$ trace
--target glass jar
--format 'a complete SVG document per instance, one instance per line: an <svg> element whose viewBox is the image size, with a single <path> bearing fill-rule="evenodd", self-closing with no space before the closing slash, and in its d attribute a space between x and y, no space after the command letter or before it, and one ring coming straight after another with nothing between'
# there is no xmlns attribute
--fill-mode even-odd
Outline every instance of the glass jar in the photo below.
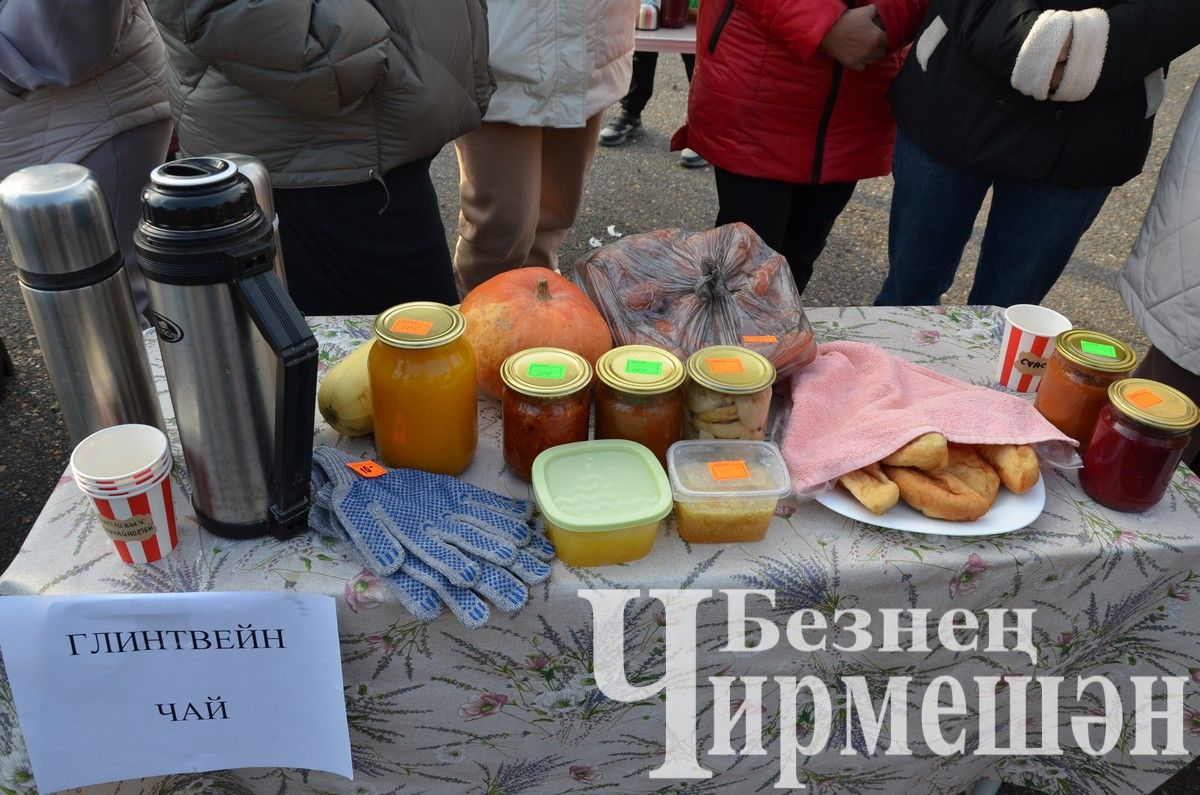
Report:
<svg viewBox="0 0 1200 795"><path fill-rule="evenodd" d="M1128 345L1108 335L1084 329L1072 329L1056 336L1055 346L1036 396L1034 406L1044 417L1067 436L1079 442L1081 455L1085 452L1100 411L1108 402L1108 388L1115 382L1127 378L1137 364L1137 356Z"/></svg>
<svg viewBox="0 0 1200 795"><path fill-rule="evenodd" d="M533 460L543 451L559 445L587 440L589 435L591 366L584 358L571 351L555 348L533 348L517 352L506 359L501 368L501 377L504 383L502 408L503 452L506 466L514 475L527 482L531 480Z"/></svg>
<svg viewBox="0 0 1200 795"><path fill-rule="evenodd" d="M1146 379L1134 378L1115 382L1108 390L1109 405L1102 408L1089 443L1080 475L1080 483L1086 493L1098 503L1117 511L1134 512L1147 510L1161 500L1191 438L1191 432L1200 422L1200 410L1190 398L1172 387Z"/></svg>
<svg viewBox="0 0 1200 795"><path fill-rule="evenodd" d="M711 346L697 351L689 357L686 370L690 379L686 387L684 435L688 439L728 439L760 441L764 439L771 400L771 387L774 383L776 372L772 364L760 354L738 346Z"/></svg>
<svg viewBox="0 0 1200 795"><path fill-rule="evenodd" d="M683 362L667 350L647 345L629 345L612 349L596 361L597 390L596 394L595 439L624 439L642 444L651 451L665 470L667 449L681 437L684 409L684 392L682 387L686 374Z"/></svg>
<svg viewBox="0 0 1200 795"><path fill-rule="evenodd" d="M659 25L663 28L681 28L685 26L688 18L688 0L662 0L659 13Z"/></svg>
<svg viewBox="0 0 1200 795"><path fill-rule="evenodd" d="M465 470L474 456L477 438L477 391L475 354L465 337L466 319L456 309L434 302L412 302L396 306L378 315L373 326L377 344L372 346L367 363L375 428L375 441L380 458L388 467L405 467L454 476Z"/></svg>

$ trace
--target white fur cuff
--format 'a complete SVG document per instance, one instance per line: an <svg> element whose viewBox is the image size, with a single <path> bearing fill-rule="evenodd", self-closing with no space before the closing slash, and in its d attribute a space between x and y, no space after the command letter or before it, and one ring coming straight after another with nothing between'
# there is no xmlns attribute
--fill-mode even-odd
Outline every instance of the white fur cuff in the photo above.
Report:
<svg viewBox="0 0 1200 795"><path fill-rule="evenodd" d="M1049 95L1049 86L1063 46L1072 32L1072 12L1059 10L1044 11L1036 20L1018 55L1011 78L1012 87L1022 93L1040 100L1046 100Z"/></svg>
<svg viewBox="0 0 1200 795"><path fill-rule="evenodd" d="M1109 34L1109 18L1104 10L1096 8L1072 12L1073 30L1071 47L1061 83L1053 96L1055 100L1072 102L1086 100L1094 90L1103 68Z"/></svg>

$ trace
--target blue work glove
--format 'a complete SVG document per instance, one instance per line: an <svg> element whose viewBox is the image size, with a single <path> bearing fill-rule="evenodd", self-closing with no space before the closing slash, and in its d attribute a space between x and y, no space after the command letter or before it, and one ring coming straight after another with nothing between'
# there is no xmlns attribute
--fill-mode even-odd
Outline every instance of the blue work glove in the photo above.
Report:
<svg viewBox="0 0 1200 795"><path fill-rule="evenodd" d="M402 603L419 618L429 621L441 612L439 602L447 603L465 625L475 627L486 623L489 611L480 595L504 612L513 612L528 602L527 584L544 582L549 576L553 547L539 531L531 530L528 523L533 511L530 501L512 499L473 486L455 478L407 469L395 469L373 478L363 477L346 466L354 459L332 448L316 447L313 458L313 481L316 493L309 523L321 533L349 539L366 559L368 567L385 582Z"/></svg>

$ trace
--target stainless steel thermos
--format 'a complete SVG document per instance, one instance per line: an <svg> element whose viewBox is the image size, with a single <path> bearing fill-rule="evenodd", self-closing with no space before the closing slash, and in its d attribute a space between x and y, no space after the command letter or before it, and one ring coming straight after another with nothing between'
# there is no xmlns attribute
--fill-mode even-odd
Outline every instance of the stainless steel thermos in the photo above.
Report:
<svg viewBox="0 0 1200 795"><path fill-rule="evenodd" d="M318 344L274 272L274 229L258 205L252 184L233 162L217 157L198 157L171 162L155 169L142 195L142 217L135 240L192 487L192 501L201 526L223 537L246 538L269 534L282 539L305 529L308 511Z"/></svg>
<svg viewBox="0 0 1200 795"><path fill-rule="evenodd" d="M286 278L279 236L279 219L274 205L272 185L269 172L261 161L251 156L237 153L222 153L213 156L235 163L239 172L249 179L254 189L257 202L260 208L272 225L275 250L274 261L274 271L286 288Z"/></svg>
<svg viewBox="0 0 1200 795"><path fill-rule="evenodd" d="M9 242L24 299L71 439L75 445L97 430L117 424L134 423L165 427L148 362L142 333L107 203L93 172L75 163L32 166L15 172L0 183L0 221Z"/></svg>

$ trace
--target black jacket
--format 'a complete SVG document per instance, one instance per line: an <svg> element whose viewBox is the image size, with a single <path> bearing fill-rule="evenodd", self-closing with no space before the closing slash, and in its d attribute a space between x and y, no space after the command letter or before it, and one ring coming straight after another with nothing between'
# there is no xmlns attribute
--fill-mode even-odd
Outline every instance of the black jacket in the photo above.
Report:
<svg viewBox="0 0 1200 795"><path fill-rule="evenodd" d="M1068 187L1120 185L1142 170L1151 139L1153 117L1162 98L1164 68L1170 61L1200 43L1200 0L933 0L920 36L889 95L900 129L923 150L944 163L983 175ZM1051 21L1063 22L1065 16L1054 11L1084 12L1089 29L1076 22L1070 59L1078 58L1076 76L1085 87L1070 101L1036 98L1037 90L1030 93L1029 74L1038 73L1036 41L1055 45ZM1052 69L1060 47L1053 45L1048 68Z"/></svg>

